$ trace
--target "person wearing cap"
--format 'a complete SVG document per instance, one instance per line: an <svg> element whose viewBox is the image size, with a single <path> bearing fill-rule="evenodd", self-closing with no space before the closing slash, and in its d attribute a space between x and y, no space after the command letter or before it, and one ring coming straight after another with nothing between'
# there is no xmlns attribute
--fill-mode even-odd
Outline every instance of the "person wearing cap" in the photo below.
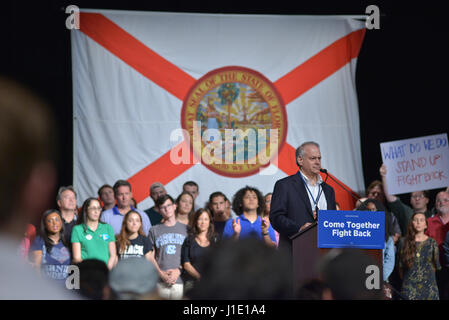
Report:
<svg viewBox="0 0 449 320"><path fill-rule="evenodd" d="M119 300L144 300L161 299L157 293L156 287L159 277L154 265L144 258L138 257L134 257L123 260L120 260L115 268L110 272L109 279L109 285Z"/></svg>

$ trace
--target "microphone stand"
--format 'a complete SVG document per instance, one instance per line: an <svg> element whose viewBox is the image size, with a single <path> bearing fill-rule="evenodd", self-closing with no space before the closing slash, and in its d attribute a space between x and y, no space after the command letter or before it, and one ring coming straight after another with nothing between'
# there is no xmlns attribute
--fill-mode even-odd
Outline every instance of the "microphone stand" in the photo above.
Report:
<svg viewBox="0 0 449 320"><path fill-rule="evenodd" d="M334 182L351 195L351 197L355 199L356 201L360 199L360 197L356 197L353 193L353 192L349 190L345 187L338 181L335 179L330 175L329 174L326 169L320 169L320 173L321 172L326 174L326 180L324 181L327 181L327 178L330 177Z"/></svg>
<svg viewBox="0 0 449 320"><path fill-rule="evenodd" d="M323 192L322 184L325 184L329 176L327 173L327 169L326 172L326 176L325 181L320 184L321 188L321 192L319 192L316 202L315 206L316 218L314 223L317 224L318 216L318 210L319 212L318 203L319 199L321 196L321 195ZM324 172L321 170L326 170L324 169L320 169L320 172Z"/></svg>

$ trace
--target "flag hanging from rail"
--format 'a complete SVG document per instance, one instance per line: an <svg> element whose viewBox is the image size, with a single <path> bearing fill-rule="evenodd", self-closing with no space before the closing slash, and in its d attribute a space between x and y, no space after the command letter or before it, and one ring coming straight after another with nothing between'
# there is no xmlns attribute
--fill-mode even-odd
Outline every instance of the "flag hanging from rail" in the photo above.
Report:
<svg viewBox="0 0 449 320"><path fill-rule="evenodd" d="M80 202L89 196L95 196L98 188L105 183L112 184L119 179L126 179L132 184L134 197L142 210L154 205L148 193L150 185L157 181L164 184L169 194L175 197L181 192L183 183L191 179L199 184L198 206L203 206L211 192L222 191L231 199L236 191L246 185L255 186L264 193L271 192L277 180L296 172L295 149L303 142L313 140L320 144L323 158L322 165L345 186L356 192L364 189L361 155L358 108L355 84L355 66L365 32L365 23L348 17L204 14L111 11L107 10L80 10L80 30L72 30L72 55L74 111L74 183ZM337 202L346 210L352 209L353 200L349 194L329 179L336 192Z"/></svg>

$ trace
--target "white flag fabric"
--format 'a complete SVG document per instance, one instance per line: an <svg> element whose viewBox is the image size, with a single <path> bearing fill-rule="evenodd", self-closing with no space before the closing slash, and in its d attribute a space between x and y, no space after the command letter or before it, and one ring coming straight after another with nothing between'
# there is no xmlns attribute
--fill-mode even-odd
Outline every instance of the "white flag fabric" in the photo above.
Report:
<svg viewBox="0 0 449 320"><path fill-rule="evenodd" d="M165 185L168 193L175 197L181 192L183 183L191 179L199 184L198 206L203 206L212 192L221 191L231 199L235 192L246 185L254 186L264 193L271 192L277 180L295 172L294 149L304 142L312 140L320 143L323 167L356 193L364 189L361 155L358 108L355 83L355 67L365 28L364 23L350 18L313 16L231 15L111 11L107 10L82 10L80 20L81 30L72 30L72 43L74 118L74 184L81 202L89 196L95 196L98 188L105 183L112 184L119 179L127 179L132 183L134 195L142 210L154 205L149 195L149 186L158 180ZM194 120L200 123L200 137L206 129L217 130L224 137L226 129L279 129L280 148L279 163L271 163L267 169L257 165L211 165L190 157L190 163L174 164L172 148L183 146L183 139L190 147L187 136L179 135L179 129L190 129Z"/></svg>

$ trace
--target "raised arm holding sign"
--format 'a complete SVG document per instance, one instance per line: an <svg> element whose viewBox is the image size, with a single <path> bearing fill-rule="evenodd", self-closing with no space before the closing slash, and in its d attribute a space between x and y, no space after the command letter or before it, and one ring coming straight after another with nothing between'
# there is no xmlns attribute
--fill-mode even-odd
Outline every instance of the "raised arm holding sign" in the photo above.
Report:
<svg viewBox="0 0 449 320"><path fill-rule="evenodd" d="M397 218L403 235L405 235L407 231L407 227L413 213L424 213L427 218L431 217L432 213L427 206L429 202L429 192L425 190L423 191L415 191L411 193L410 203L411 207L403 203L400 198L394 195L390 194L388 186L386 179L387 171L387 167L384 163L379 170L382 180L385 197L388 203L388 207L390 208Z"/></svg>
<svg viewBox="0 0 449 320"><path fill-rule="evenodd" d="M449 147L447 134L441 134L410 139L381 143L380 145L383 162L389 169L386 173L386 180L390 193L394 195L417 191L435 189L449 186Z"/></svg>

